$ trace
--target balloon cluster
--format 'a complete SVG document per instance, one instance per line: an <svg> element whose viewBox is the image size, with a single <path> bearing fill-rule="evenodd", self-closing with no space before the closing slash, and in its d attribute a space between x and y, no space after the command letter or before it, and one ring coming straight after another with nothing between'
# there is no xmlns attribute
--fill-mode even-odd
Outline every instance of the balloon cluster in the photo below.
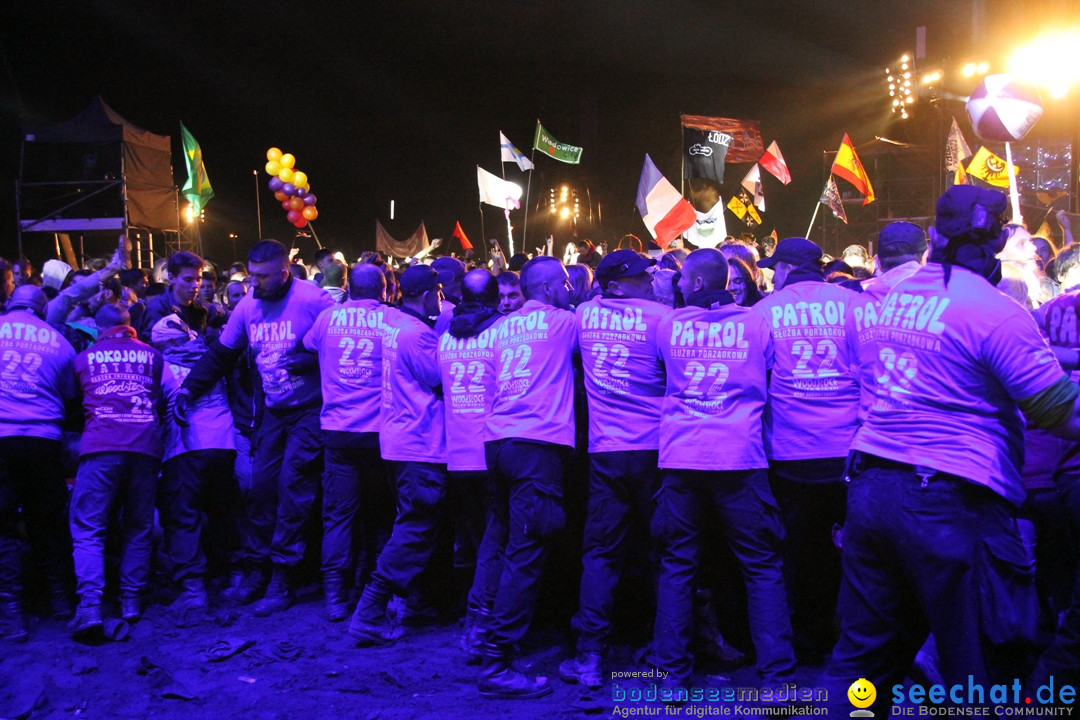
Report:
<svg viewBox="0 0 1080 720"><path fill-rule="evenodd" d="M271 177L268 186L287 213L287 220L297 228L302 228L318 217L319 213L316 207L317 198L310 190L307 174L295 168L295 157L289 153L283 153L278 147L272 147L266 152L267 162L264 169Z"/></svg>

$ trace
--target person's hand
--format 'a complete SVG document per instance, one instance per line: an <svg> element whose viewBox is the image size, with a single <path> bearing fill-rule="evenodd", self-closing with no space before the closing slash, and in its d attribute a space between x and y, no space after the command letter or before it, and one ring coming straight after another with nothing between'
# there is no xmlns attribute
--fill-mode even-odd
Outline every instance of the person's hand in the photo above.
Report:
<svg viewBox="0 0 1080 720"><path fill-rule="evenodd" d="M110 289L103 289L88 299L87 304L90 317L94 316L100 308L106 304L114 301L115 297Z"/></svg>
<svg viewBox="0 0 1080 720"><path fill-rule="evenodd" d="M443 240L442 238L436 238L430 241L430 248L433 249L438 248L442 244Z"/></svg>
<svg viewBox="0 0 1080 720"><path fill-rule="evenodd" d="M118 245L105 269L115 273L127 267L128 254L126 249L127 241L125 236L121 235L118 241Z"/></svg>
<svg viewBox="0 0 1080 720"><path fill-rule="evenodd" d="M189 424L188 416L191 404L191 395L189 390L183 388L175 395L172 411L173 420L181 427L187 427Z"/></svg>

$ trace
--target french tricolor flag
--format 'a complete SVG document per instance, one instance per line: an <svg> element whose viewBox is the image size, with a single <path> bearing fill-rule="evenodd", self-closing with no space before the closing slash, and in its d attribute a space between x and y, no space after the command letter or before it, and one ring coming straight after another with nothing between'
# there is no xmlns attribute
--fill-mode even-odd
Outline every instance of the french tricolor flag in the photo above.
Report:
<svg viewBox="0 0 1080 720"><path fill-rule="evenodd" d="M636 205L646 226L661 248L666 249L671 242L695 223L697 216L694 208L666 178L659 171L647 153L637 191Z"/></svg>

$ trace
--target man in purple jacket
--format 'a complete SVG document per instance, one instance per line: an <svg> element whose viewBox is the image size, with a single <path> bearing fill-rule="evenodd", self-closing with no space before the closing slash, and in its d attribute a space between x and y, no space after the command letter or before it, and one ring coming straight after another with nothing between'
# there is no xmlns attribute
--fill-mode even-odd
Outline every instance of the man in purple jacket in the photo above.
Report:
<svg viewBox="0 0 1080 720"><path fill-rule="evenodd" d="M102 625L102 600L105 584L104 543L110 521L118 501L122 506L120 585L121 616L127 620L137 620L141 614L140 597L148 582L152 545L152 531L157 472L163 450L159 411L163 363L160 352L138 340L126 308L107 303L94 316L100 334L95 344L74 358L75 375L83 397L85 427L80 448L80 463L70 509L70 518L79 605L71 628L76 638L100 633Z"/></svg>

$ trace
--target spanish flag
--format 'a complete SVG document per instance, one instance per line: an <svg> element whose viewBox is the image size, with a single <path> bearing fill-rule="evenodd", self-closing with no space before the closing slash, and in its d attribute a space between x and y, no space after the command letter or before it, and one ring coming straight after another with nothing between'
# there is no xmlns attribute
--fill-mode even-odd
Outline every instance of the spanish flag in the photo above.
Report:
<svg viewBox="0 0 1080 720"><path fill-rule="evenodd" d="M869 178L863 165L857 155L848 135L845 133L842 143L838 151L831 170L832 174L850 182L864 197L864 206L874 201L875 197Z"/></svg>

